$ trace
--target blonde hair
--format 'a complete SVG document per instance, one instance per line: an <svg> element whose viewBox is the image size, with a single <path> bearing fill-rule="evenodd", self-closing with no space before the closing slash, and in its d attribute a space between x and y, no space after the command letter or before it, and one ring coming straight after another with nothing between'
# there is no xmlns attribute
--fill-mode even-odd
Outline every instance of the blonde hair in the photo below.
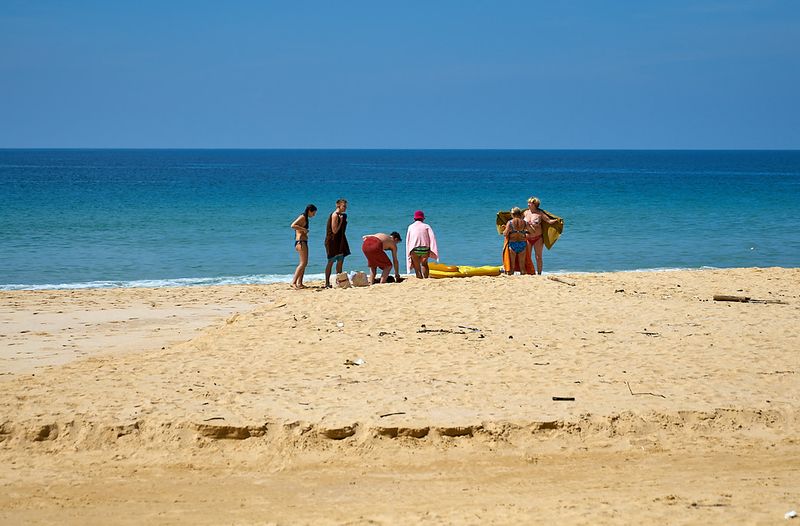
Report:
<svg viewBox="0 0 800 526"><path fill-rule="evenodd" d="M512 217L518 218L523 216L522 210L518 207L513 207L510 212L511 212Z"/></svg>
<svg viewBox="0 0 800 526"><path fill-rule="evenodd" d="M540 205L540 201L539 198L533 196L528 199L528 204L534 203L537 207Z"/></svg>

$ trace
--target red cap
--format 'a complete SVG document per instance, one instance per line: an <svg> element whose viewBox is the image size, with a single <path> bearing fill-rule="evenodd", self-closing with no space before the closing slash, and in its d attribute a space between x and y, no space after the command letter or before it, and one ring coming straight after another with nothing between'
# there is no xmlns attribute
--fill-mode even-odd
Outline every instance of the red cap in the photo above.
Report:
<svg viewBox="0 0 800 526"><path fill-rule="evenodd" d="M420 210L416 210L414 214L414 220L424 220L425 218L424 212Z"/></svg>

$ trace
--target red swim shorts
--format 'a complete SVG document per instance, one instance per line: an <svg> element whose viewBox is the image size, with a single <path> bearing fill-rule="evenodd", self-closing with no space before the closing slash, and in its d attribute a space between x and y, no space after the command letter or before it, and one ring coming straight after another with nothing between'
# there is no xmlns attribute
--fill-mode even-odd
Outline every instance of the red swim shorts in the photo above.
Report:
<svg viewBox="0 0 800 526"><path fill-rule="evenodd" d="M372 268L379 268L384 269L392 266L393 265L384 251L382 242L379 238L372 236L367 236L362 245L362 250L368 262L368 266Z"/></svg>

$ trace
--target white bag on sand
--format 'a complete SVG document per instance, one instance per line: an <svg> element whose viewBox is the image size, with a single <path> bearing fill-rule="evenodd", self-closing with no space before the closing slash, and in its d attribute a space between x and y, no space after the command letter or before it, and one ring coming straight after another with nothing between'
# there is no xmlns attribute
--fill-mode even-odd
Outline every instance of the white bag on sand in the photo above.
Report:
<svg viewBox="0 0 800 526"><path fill-rule="evenodd" d="M331 282L330 284L332 288L350 288L351 284L348 276L346 272L342 272L331 276Z"/></svg>
<svg viewBox="0 0 800 526"><path fill-rule="evenodd" d="M361 271L356 271L351 277L351 283L353 287L365 287L369 285L369 281L367 275Z"/></svg>

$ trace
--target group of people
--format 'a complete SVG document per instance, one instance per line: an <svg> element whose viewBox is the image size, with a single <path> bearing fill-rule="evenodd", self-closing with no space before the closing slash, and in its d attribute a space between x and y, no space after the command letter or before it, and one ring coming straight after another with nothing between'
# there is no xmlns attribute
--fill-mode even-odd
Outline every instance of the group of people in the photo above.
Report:
<svg viewBox="0 0 800 526"><path fill-rule="evenodd" d="M524 211L517 207L512 208L511 217L502 233L506 240L511 262L506 270L512 275L516 269L521 274L542 274L543 224L557 223L539 208L540 200L531 196L528 200L528 208ZM393 268L395 280L401 280L398 259L398 244L403 240L398 232L394 231L389 234L377 233L363 236L362 251L366 258L370 272L369 283L373 284L377 278L377 270L381 269L380 283L386 283ZM412 268L417 278L429 278L428 259L439 259L436 239L433 229L426 223L423 211L417 210L414 214L414 220L407 229L406 242L407 271L410 275ZM336 207L327 218L326 226L325 245L327 260L325 271L325 287L331 287L330 278L335 262L337 274L342 272L345 257L351 254L346 234L347 226L347 199L338 199ZM303 280L308 261L308 235L311 218L316 215L317 207L310 203L290 226L295 232L295 248L299 256L299 263L293 276L292 287L299 289L305 288ZM531 253L535 254L535 267L532 261ZM391 261L386 253L391 253Z"/></svg>
<svg viewBox="0 0 800 526"><path fill-rule="evenodd" d="M506 238L511 262L507 269L508 273L513 274L516 268L521 274L541 274L543 261L542 256L544 243L543 234L543 223L552 225L558 222L551 218L540 209L540 200L536 197L529 197L528 202L528 208L524 212L518 207L512 208L511 213L512 218L508 221L502 234ZM532 251L535 255L536 265L534 266L530 256Z"/></svg>
<svg viewBox="0 0 800 526"><path fill-rule="evenodd" d="M425 222L425 215L420 209L414 213L414 220L407 230L406 243L407 272L410 274L412 267L417 278L429 278L428 258L438 259L438 249L434 230ZM395 231L389 234L377 233L363 236L362 250L367 260L370 271L369 284L375 283L378 268L382 271L379 283L386 283L393 267L396 281L401 280L397 255L398 249L397 245L402 241L400 234ZM339 199L336 203L336 209L327 217L325 243L327 262L325 272L325 287L331 287L330 278L335 262L337 274L342 272L345 257L351 254L346 234L347 224L347 200ZM310 203L290 226L295 232L295 248L299 256L299 263L293 276L292 287L299 289L305 288L303 280L308 261L308 235L310 224L310 219L316 215L317 207ZM391 253L392 259L388 257L387 252Z"/></svg>

